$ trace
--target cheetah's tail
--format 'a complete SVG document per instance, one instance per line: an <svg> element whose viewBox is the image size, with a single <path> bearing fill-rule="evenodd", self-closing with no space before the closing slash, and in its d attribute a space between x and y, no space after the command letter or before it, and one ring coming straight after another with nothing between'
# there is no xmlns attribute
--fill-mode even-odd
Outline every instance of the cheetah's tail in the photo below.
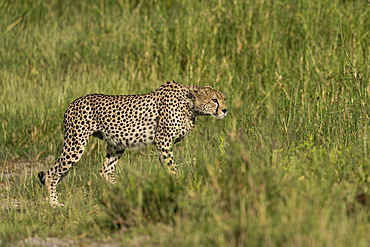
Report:
<svg viewBox="0 0 370 247"><path fill-rule="evenodd" d="M38 173L38 178L39 176L40 181L44 186L45 184L46 173L43 171L42 171Z"/></svg>

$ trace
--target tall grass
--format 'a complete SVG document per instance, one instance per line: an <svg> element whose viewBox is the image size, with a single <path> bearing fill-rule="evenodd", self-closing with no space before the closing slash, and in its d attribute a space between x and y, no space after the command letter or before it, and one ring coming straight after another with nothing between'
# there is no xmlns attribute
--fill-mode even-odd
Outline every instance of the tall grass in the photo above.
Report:
<svg viewBox="0 0 370 247"><path fill-rule="evenodd" d="M186 140L175 146L176 163L181 164L179 178L173 178L160 166L154 146L138 151L125 151L117 169L118 186L106 185L97 174L105 157L105 144L92 137L83 157L58 188L65 208L51 209L44 200L45 192L33 173L22 176L5 176L4 168L0 176L0 184L11 184L10 189L0 188L3 198L16 198L21 205L19 210L0 210L0 238L6 243L32 236L44 238L52 236L69 239L96 239L159 245L230 245L277 246L281 245L366 246L370 243L369 209L354 201L358 193L370 194L370 172L368 136L370 77L369 3L364 1L118 1L20 1L0 1L0 123L0 159L3 166L18 159L43 162L48 155L58 156L63 144L63 114L68 104L78 97L88 93L135 94L152 91L169 79L186 84L210 85L228 94L229 115L223 120L203 118L197 120L197 127ZM348 216L346 206L354 202L357 210Z"/></svg>

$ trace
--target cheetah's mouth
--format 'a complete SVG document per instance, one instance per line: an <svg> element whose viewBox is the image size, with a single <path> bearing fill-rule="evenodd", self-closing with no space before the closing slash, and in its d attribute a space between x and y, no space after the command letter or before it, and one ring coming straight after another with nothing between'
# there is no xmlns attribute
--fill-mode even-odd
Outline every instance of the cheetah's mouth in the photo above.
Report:
<svg viewBox="0 0 370 247"><path fill-rule="evenodd" d="M221 119L225 117L227 113L219 115L213 114L211 115L217 119Z"/></svg>

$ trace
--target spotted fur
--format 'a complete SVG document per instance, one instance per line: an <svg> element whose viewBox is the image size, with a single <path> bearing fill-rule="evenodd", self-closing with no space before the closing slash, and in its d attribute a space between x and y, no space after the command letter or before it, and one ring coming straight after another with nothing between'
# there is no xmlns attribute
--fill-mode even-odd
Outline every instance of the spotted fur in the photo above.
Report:
<svg viewBox="0 0 370 247"><path fill-rule="evenodd" d="M176 173L177 167L173 160L172 145L182 140L195 126L195 117L211 115L217 118L222 118L226 116L227 110L225 103L225 94L211 87L186 86L173 81L165 84L155 91L141 95L114 95L90 94L77 99L69 105L64 115L64 144L61 154L49 171L38 173L41 182L46 185L48 191L50 204L54 207L63 205L58 200L56 189L57 185L67 174L70 169L81 157L90 136L92 135L107 142L107 154L100 173L101 177L110 182L115 183L114 171L117 162L122 155L125 149L136 148L152 144L156 145L161 158L168 166L172 174Z"/></svg>

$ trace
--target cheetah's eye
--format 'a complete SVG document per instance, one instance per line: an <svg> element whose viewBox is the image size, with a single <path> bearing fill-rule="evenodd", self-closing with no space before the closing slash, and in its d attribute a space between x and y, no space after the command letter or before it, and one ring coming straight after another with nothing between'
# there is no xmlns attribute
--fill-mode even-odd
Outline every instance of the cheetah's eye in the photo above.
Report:
<svg viewBox="0 0 370 247"><path fill-rule="evenodd" d="M219 101L216 99L212 99L213 102L217 103Z"/></svg>

